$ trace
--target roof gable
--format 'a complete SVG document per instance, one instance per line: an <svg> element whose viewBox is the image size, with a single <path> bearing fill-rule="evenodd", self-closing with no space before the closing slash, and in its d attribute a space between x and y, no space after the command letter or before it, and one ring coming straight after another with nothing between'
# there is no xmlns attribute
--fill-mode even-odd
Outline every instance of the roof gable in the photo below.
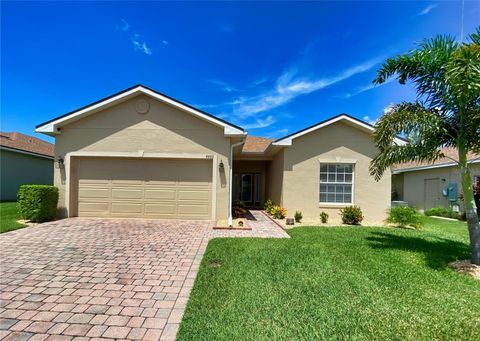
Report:
<svg viewBox="0 0 480 341"><path fill-rule="evenodd" d="M81 108L58 117L40 124L36 126L36 132L43 133L49 135L60 134L60 127L90 115L134 97L140 94L144 94L158 100L170 105L178 109L191 114L210 123L224 128L224 134L227 136L244 136L246 133L242 128L221 119L161 93L142 85L137 85L127 89Z"/></svg>
<svg viewBox="0 0 480 341"><path fill-rule="evenodd" d="M308 134L312 132L330 125L341 121L345 122L354 127L371 134L374 132L374 127L370 124L344 113L339 115L338 115L296 132L276 140L271 144L277 146L290 146L295 138ZM397 144L403 144L406 142L402 139L398 137L394 139Z"/></svg>

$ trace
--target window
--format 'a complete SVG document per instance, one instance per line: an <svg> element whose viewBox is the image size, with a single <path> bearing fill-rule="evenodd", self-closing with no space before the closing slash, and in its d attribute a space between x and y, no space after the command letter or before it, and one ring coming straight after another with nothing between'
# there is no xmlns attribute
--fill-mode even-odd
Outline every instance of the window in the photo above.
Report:
<svg viewBox="0 0 480 341"><path fill-rule="evenodd" d="M345 164L323 163L320 166L320 203L352 203L353 173L353 164Z"/></svg>

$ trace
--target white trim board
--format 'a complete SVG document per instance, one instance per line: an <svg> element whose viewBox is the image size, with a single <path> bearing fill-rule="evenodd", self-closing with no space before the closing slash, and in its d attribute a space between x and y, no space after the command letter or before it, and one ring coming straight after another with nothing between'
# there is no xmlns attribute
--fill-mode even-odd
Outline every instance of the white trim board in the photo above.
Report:
<svg viewBox="0 0 480 341"><path fill-rule="evenodd" d="M362 129L370 133L374 133L374 127L359 120L351 117L345 114L341 114L333 118L298 132L291 135L287 136L272 143L272 145L279 146L292 146L292 140L299 137L332 124L341 121L346 121L352 124L357 127ZM394 142L400 145L404 145L406 142L399 138L395 138Z"/></svg>
<svg viewBox="0 0 480 341"><path fill-rule="evenodd" d="M49 135L57 135L61 133L59 128L62 126L90 115L102 109L124 101L139 94L144 94L170 105L174 107L220 127L223 127L225 136L245 136L247 133L241 129L205 113L195 109L180 102L140 85L139 85L128 90L73 112L69 114L37 127L35 131Z"/></svg>

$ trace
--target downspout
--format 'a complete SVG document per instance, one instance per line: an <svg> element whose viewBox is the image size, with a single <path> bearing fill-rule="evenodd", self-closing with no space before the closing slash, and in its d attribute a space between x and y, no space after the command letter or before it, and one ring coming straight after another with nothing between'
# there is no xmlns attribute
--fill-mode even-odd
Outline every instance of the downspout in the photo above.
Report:
<svg viewBox="0 0 480 341"><path fill-rule="evenodd" d="M238 146L242 145L245 143L245 139L243 138L240 142L232 144L230 148L229 161L229 194L228 217L228 221L227 223L229 227L233 227L232 207L232 203L233 183L232 185L233 177L233 149Z"/></svg>

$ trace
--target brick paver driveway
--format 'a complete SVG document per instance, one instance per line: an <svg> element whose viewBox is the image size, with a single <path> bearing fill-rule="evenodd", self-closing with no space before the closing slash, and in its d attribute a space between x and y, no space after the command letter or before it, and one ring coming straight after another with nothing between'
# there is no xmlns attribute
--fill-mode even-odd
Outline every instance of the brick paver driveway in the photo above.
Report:
<svg viewBox="0 0 480 341"><path fill-rule="evenodd" d="M170 340L175 338L202 257L209 240L216 237L250 237L289 238L287 234L260 211L253 212L252 231L212 230L212 222L198 221L119 219L96 219L72 218L7 233L0 235L0 339L11 340L74 340L115 339Z"/></svg>
<svg viewBox="0 0 480 341"><path fill-rule="evenodd" d="M4 234L0 238L1 267L0 276L0 339L13 340L69 340L78 337L120 339L166 340L175 337L206 243L205 239L211 229L211 222L117 219L91 219L73 218Z"/></svg>

